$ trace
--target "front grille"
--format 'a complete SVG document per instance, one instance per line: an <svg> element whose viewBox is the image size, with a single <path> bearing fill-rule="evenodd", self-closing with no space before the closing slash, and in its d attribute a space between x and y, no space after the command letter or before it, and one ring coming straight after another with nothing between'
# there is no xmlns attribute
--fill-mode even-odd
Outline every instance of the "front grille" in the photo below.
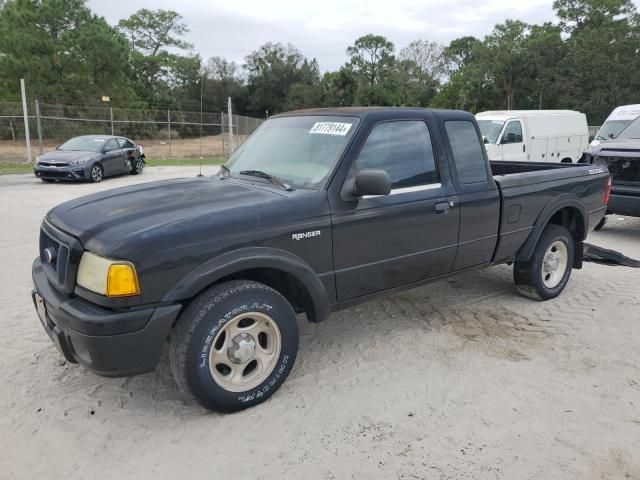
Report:
<svg viewBox="0 0 640 480"><path fill-rule="evenodd" d="M70 164L66 163L62 163L48 162L39 161L39 165L47 167L66 167Z"/></svg>
<svg viewBox="0 0 640 480"><path fill-rule="evenodd" d="M41 263L46 274L51 283L58 289L67 293L72 293L75 286L75 282L76 272L83 249L78 240L55 228L46 221L42 225L40 233L39 251Z"/></svg>
<svg viewBox="0 0 640 480"><path fill-rule="evenodd" d="M610 157L605 160L612 179L612 183L617 184L623 184L640 183L640 158Z"/></svg>
<svg viewBox="0 0 640 480"><path fill-rule="evenodd" d="M70 175L69 174L65 172L55 171L40 171L39 173L41 177L56 178L65 178Z"/></svg>

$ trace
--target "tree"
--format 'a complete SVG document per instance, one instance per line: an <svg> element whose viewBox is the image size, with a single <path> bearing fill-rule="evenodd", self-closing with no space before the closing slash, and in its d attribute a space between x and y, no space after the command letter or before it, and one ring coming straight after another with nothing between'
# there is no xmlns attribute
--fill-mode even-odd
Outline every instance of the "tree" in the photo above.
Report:
<svg viewBox="0 0 640 480"><path fill-rule="evenodd" d="M472 36L466 36L453 40L445 49L444 54L448 61L450 70L458 70L471 63L474 59L474 51L481 46L481 41Z"/></svg>
<svg viewBox="0 0 640 480"><path fill-rule="evenodd" d="M322 105L330 107L342 107L354 105L355 94L358 86L358 80L356 75L350 65L345 65L335 72L326 72L323 77L320 86L322 98Z"/></svg>
<svg viewBox="0 0 640 480"><path fill-rule="evenodd" d="M134 96L130 74L126 40L102 18L93 15L82 0L14 0L6 3L0 14L0 91L6 95L18 91L18 79L25 78L33 95L44 97L61 97L69 100L108 95L118 100L127 100Z"/></svg>
<svg viewBox="0 0 640 480"><path fill-rule="evenodd" d="M355 40L354 45L347 48L347 53L350 58L350 63L355 72L359 74L365 78L372 89L380 79L381 76L385 74L385 70L390 70L394 64L394 44L382 36L369 34Z"/></svg>
<svg viewBox="0 0 640 480"><path fill-rule="evenodd" d="M316 96L311 94L311 88L317 88L320 80L318 63L315 59L309 60L291 44L285 46L279 43L268 43L247 55L244 67L248 74L249 108L257 114L262 115L267 111L271 114L283 111L290 107L300 108L308 106L315 106ZM295 91L290 93L290 89L297 84Z"/></svg>
<svg viewBox="0 0 640 480"><path fill-rule="evenodd" d="M182 20L181 15L176 12L168 10L158 10L140 9L129 18L121 20L118 24L119 30L127 37L132 54L132 63L138 75L144 82L146 89L145 93L148 98L158 100L161 92L166 86L173 74L177 73L176 68L192 67L197 62L195 55L188 61L172 50L190 50L192 45L181 39L189 30Z"/></svg>
<svg viewBox="0 0 640 480"><path fill-rule="evenodd" d="M438 43L425 40L415 40L399 52L396 68L396 87L398 105L428 106L441 80L443 80L447 71L447 60L444 54L444 46Z"/></svg>

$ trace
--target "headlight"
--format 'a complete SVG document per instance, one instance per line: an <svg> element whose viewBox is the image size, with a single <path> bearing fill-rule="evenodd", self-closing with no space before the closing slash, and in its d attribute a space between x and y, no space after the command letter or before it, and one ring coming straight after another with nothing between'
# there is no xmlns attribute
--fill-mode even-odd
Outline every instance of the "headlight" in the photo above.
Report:
<svg viewBox="0 0 640 480"><path fill-rule="evenodd" d="M70 163L70 165L74 166L77 165L81 165L87 163L88 159L80 159L78 160L72 160Z"/></svg>
<svg viewBox="0 0 640 480"><path fill-rule="evenodd" d="M77 275L77 283L84 288L99 294L105 295L109 297L117 297L134 296L140 294L138 279L134 265L130 262L125 261L108 259L89 252L84 252L81 259Z"/></svg>
<svg viewBox="0 0 640 480"><path fill-rule="evenodd" d="M37 165L40 161L40 157L38 156L37 157L36 155L35 162Z"/></svg>

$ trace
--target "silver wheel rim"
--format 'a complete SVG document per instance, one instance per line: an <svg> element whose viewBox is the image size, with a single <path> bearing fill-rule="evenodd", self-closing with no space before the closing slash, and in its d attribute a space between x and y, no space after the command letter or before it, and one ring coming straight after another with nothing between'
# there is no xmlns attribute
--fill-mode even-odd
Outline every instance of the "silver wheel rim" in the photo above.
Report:
<svg viewBox="0 0 640 480"><path fill-rule="evenodd" d="M94 181L99 182L102 178L102 171L100 167L98 166L93 166L91 172L91 176Z"/></svg>
<svg viewBox="0 0 640 480"><path fill-rule="evenodd" d="M143 169L143 165L142 161L137 161L135 165L135 170L137 174L141 173Z"/></svg>
<svg viewBox="0 0 640 480"><path fill-rule="evenodd" d="M568 249L565 243L559 240L552 243L545 254L542 265L542 281L546 288L554 288L560 284L566 271L568 264Z"/></svg>
<svg viewBox="0 0 640 480"><path fill-rule="evenodd" d="M230 320L217 334L212 343L209 354L209 370L215 382L224 389L231 392L243 392L256 387L266 380L275 368L281 349L281 336L279 328L270 316L259 312L247 312L239 315Z"/></svg>

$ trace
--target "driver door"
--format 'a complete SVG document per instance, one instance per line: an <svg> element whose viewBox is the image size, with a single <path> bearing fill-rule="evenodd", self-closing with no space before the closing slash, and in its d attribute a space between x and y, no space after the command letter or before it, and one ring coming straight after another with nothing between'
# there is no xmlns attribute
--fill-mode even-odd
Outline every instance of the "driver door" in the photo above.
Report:
<svg viewBox="0 0 640 480"><path fill-rule="evenodd" d="M520 120L510 120L505 125L500 142L502 153L502 160L507 161L527 161L527 156L526 147L524 141L522 124Z"/></svg>

